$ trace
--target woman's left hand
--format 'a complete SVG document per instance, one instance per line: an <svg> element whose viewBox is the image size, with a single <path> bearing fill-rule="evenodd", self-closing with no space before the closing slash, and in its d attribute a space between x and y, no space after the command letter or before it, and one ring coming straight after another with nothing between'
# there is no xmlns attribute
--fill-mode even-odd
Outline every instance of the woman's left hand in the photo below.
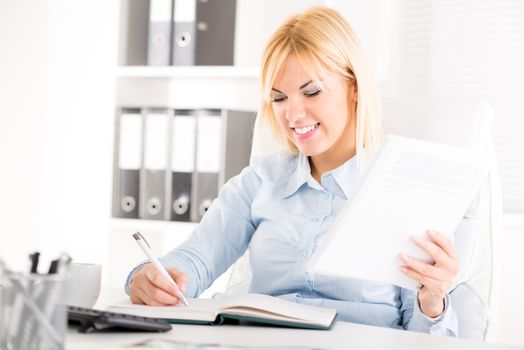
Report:
<svg viewBox="0 0 524 350"><path fill-rule="evenodd" d="M432 230L427 230L427 237L411 237L416 245L426 251L433 258L434 264L428 264L409 256L405 254L400 255L401 261L407 265L400 268L405 274L419 282L421 286L418 293L418 299L421 311L427 316L433 318L438 317L444 310L444 299L447 292L457 276L459 268L458 258L452 241L442 234Z"/></svg>

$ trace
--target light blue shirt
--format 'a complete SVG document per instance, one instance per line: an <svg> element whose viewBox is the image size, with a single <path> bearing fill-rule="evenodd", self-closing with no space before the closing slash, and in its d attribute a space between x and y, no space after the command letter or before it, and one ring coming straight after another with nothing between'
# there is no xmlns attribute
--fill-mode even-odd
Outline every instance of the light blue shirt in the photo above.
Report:
<svg viewBox="0 0 524 350"><path fill-rule="evenodd" d="M311 176L308 158L303 155L275 155L252 159L251 164L225 184L202 220L188 240L159 259L165 266L178 268L187 274L188 280L185 296L197 297L249 249L252 277L249 292L266 294L280 297L299 303L334 308L338 311L337 320L357 323L419 331L433 334L457 336L458 323L449 298L445 299L445 311L436 319L427 318L419 309L416 292L391 285L354 279L339 278L306 272L305 267L317 246L329 230L345 202L353 196L361 178L354 157L339 167L322 175L320 184ZM126 291L129 292L129 283L136 268L130 275L126 283Z"/></svg>

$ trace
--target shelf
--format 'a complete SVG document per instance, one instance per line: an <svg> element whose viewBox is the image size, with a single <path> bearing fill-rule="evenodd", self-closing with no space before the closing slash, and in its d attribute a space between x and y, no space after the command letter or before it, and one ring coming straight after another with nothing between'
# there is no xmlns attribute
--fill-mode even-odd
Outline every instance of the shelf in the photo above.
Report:
<svg viewBox="0 0 524 350"><path fill-rule="evenodd" d="M209 66L185 67L154 67L134 66L132 67L119 67L116 82L116 106L138 106L142 107L153 106L164 106L176 108L187 108L191 109L206 108L221 108L256 111L260 102L260 86L256 67Z"/></svg>
<svg viewBox="0 0 524 350"><path fill-rule="evenodd" d="M207 79L211 78L226 79L237 78L258 79L259 73L259 68L255 66L244 66L240 67L236 66L170 66L166 67L154 66L121 66L117 68L117 77L122 78L203 78Z"/></svg>
<svg viewBox="0 0 524 350"><path fill-rule="evenodd" d="M171 221L157 220L131 219L120 218L111 218L112 226L122 228L122 229L137 230L142 228L165 231L176 230L191 231L199 224L194 222Z"/></svg>

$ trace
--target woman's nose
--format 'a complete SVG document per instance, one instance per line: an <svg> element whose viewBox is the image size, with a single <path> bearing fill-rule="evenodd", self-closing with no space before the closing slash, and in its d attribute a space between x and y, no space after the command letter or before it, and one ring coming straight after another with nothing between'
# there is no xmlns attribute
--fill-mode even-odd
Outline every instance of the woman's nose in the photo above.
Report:
<svg viewBox="0 0 524 350"><path fill-rule="evenodd" d="M288 104L286 112L286 119L291 122L295 122L305 117L305 109L302 103L298 101L293 101L290 99L288 99Z"/></svg>

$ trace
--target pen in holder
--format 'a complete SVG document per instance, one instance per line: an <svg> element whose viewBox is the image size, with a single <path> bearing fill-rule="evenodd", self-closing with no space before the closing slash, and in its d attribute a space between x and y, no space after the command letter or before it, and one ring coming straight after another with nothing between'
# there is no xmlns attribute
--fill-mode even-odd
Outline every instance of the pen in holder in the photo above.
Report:
<svg viewBox="0 0 524 350"><path fill-rule="evenodd" d="M7 268L4 262L0 259L0 349L63 349L65 332L67 324L66 294L67 280L67 269L68 263L61 267L59 273L43 274L24 274L11 271Z"/></svg>

